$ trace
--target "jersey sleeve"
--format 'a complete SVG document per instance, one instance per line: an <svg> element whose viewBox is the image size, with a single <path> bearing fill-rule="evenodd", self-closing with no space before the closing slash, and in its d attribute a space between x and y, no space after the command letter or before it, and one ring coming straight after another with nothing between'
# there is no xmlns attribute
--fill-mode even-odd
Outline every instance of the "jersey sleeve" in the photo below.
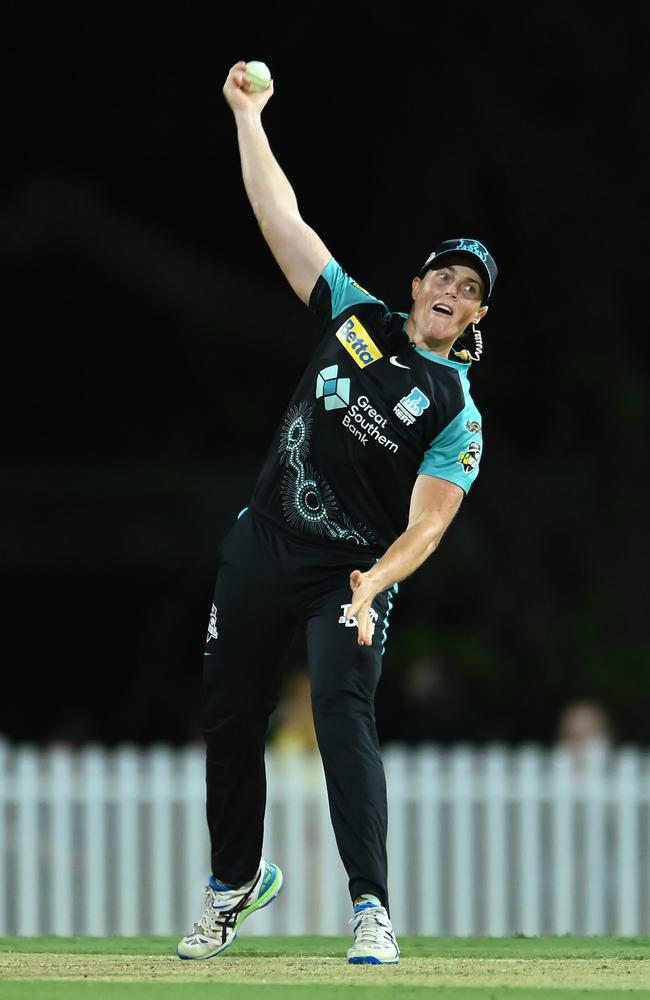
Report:
<svg viewBox="0 0 650 1000"><path fill-rule="evenodd" d="M309 306L310 311L316 315L323 327L351 306L361 303L384 303L361 286L344 271L336 260L332 257L319 276L310 297Z"/></svg>
<svg viewBox="0 0 650 1000"><path fill-rule="evenodd" d="M467 494L478 475L480 462L483 451L483 443L481 417L474 404L470 402L440 433L432 442L425 455L417 473L444 479L456 484Z"/></svg>

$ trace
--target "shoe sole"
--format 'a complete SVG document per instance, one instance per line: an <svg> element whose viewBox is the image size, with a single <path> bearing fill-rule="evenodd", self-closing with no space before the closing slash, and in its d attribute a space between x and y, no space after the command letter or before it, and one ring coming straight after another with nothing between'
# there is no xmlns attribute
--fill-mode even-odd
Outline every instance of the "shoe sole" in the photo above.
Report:
<svg viewBox="0 0 650 1000"><path fill-rule="evenodd" d="M399 964L399 958L384 960L378 958L374 956L358 956L356 957L348 958L348 964L368 964L372 965L385 964Z"/></svg>
<svg viewBox="0 0 650 1000"><path fill-rule="evenodd" d="M348 958L348 965L399 965L399 958L376 958L370 955L366 955L365 958Z"/></svg>
<svg viewBox="0 0 650 1000"><path fill-rule="evenodd" d="M231 939L217 949L205 955L196 956L184 955L177 949L177 956L183 960L206 960L215 957L232 945L237 938L239 930L245 919L253 913L263 909L276 899L282 887L283 881L283 876L280 868L276 866L276 877L274 881L267 891L266 896L270 891L272 894L262 902L264 896L260 897L256 902L243 910L235 926L235 932Z"/></svg>

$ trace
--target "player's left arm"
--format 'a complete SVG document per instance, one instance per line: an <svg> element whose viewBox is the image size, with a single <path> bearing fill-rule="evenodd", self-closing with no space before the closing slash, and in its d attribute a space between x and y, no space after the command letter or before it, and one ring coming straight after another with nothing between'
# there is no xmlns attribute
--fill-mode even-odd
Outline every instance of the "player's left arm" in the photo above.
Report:
<svg viewBox="0 0 650 1000"><path fill-rule="evenodd" d="M449 525L458 511L465 491L453 482L421 473L417 478L411 496L408 526L368 572L353 571L350 576L350 584L352 591L352 602L347 613L348 619L356 618L358 623L358 645L372 645L372 627L369 612L376 595L411 575L435 550Z"/></svg>

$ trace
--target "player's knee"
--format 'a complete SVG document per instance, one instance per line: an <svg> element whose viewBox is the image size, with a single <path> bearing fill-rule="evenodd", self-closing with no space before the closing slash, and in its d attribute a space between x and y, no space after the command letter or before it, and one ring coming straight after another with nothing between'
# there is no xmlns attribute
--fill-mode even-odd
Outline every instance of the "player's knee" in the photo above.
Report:
<svg viewBox="0 0 650 1000"><path fill-rule="evenodd" d="M206 705L201 716L200 725L201 731L208 746L224 742L232 741L235 746L243 739L264 738L269 717L272 707L256 705L231 703L227 705L221 702Z"/></svg>
<svg viewBox="0 0 650 1000"><path fill-rule="evenodd" d="M331 695L322 695L313 698L313 709L314 725L321 755L326 770L355 768L360 760L376 759L378 752L378 740L375 721L373 702L360 698L342 698Z"/></svg>
<svg viewBox="0 0 650 1000"><path fill-rule="evenodd" d="M374 706L372 697L352 690L334 690L336 691L312 692L312 708L315 724L326 724L328 720L356 722L370 721L374 720Z"/></svg>

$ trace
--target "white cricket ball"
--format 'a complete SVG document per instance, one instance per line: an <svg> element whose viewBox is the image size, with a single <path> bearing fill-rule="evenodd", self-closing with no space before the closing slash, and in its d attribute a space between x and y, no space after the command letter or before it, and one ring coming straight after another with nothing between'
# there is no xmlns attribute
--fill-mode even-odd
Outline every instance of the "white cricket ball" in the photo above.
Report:
<svg viewBox="0 0 650 1000"><path fill-rule="evenodd" d="M269 68L264 62L258 61L251 61L246 63L245 73L249 81L243 88L249 92L258 92L266 90L269 86L271 81L271 73Z"/></svg>

